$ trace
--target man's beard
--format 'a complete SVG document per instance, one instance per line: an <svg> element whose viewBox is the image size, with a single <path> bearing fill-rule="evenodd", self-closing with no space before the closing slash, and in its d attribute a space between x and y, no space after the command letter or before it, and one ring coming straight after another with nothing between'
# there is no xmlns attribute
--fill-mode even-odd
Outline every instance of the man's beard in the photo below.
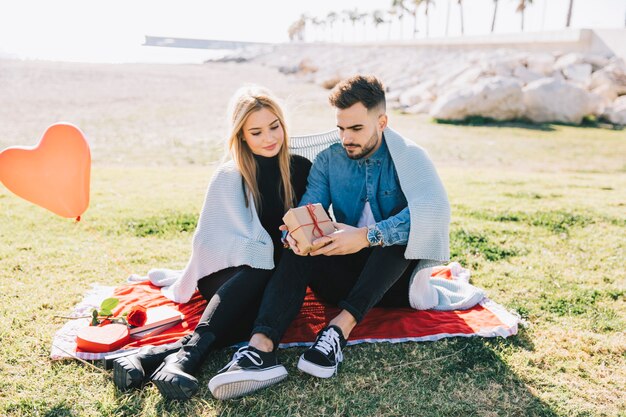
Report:
<svg viewBox="0 0 626 417"><path fill-rule="evenodd" d="M363 146L359 145L350 145L354 147L354 151L358 151L358 148L361 148L360 152L356 153L351 153L344 144L344 150L345 148L348 158L353 160L357 160L362 158L370 153L376 146L378 142L378 137L376 132L374 132L373 136L371 136L369 141Z"/></svg>

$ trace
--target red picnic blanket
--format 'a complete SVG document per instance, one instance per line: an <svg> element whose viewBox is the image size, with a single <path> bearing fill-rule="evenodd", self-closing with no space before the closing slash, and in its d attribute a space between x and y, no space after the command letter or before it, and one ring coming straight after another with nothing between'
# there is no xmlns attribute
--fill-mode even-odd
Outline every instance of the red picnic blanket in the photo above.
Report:
<svg viewBox="0 0 626 417"><path fill-rule="evenodd" d="M350 335L348 343L377 342L434 341L445 337L461 336L506 337L517 333L518 318L496 303L486 298L470 310L458 311L416 310L409 308L373 308L355 328ZM194 330L207 304L198 291L187 304L177 304L162 295L160 288L145 282L124 284L114 289L112 296L120 299L113 315L118 315L135 305L140 304L147 308L168 305L179 310L184 316L184 320L173 327L157 335L133 341L119 350L124 350L136 348L146 345L158 345L172 342ZM287 331L281 342L280 347L286 347L310 344L314 341L316 334L341 310L317 299L312 292L308 291L300 312ZM74 355L84 359L93 360L102 358L105 354L99 353L82 352L74 346L68 346L67 341L71 339L71 335L63 334L63 329L55 335L52 358L57 359ZM433 270L433 277L452 279L450 267L440 267ZM54 349L65 338L63 352Z"/></svg>

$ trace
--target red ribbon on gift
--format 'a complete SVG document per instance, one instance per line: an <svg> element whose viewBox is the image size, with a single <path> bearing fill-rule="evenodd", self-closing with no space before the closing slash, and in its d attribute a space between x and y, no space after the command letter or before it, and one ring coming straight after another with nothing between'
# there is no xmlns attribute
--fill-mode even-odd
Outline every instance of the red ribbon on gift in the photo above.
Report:
<svg viewBox="0 0 626 417"><path fill-rule="evenodd" d="M313 223L303 224L298 227L289 233L293 233L301 227L313 225L312 233L314 237L320 238L324 236L323 230L319 227L319 222L315 213L315 208L313 204L309 203L305 206L309 214ZM329 222L329 220L325 220L320 223ZM316 235L316 231L317 233L319 235Z"/></svg>
<svg viewBox="0 0 626 417"><path fill-rule="evenodd" d="M323 236L323 232L319 226L318 220L315 214L315 210L314 206L310 203L309 202L306 206L308 212L313 222L313 229L312 233L314 237L318 237L319 238ZM319 235L320 236L315 235L316 231Z"/></svg>

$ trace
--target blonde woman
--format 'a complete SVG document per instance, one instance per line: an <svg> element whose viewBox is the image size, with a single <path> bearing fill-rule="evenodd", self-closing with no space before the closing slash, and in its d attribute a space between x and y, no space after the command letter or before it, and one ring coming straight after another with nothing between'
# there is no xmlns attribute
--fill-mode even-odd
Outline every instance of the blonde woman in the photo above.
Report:
<svg viewBox="0 0 626 417"><path fill-rule="evenodd" d="M282 248L280 226L285 212L296 204L304 193L311 164L306 158L288 154L288 136L282 111L273 95L262 87L250 86L238 90L231 101L230 133L228 147L230 159L219 167L211 180L193 240L192 255L185 269L177 271L162 269L151 270L148 275L153 284L164 287L161 291L169 298L180 303L187 303L197 288L208 302L206 309L198 325L192 334L171 345L143 348L136 354L117 359L114 364L114 379L117 387L122 390L141 387L149 378L153 381L163 396L169 399L186 400L198 390L198 381L194 376L210 349L248 339L266 284L279 260Z"/></svg>

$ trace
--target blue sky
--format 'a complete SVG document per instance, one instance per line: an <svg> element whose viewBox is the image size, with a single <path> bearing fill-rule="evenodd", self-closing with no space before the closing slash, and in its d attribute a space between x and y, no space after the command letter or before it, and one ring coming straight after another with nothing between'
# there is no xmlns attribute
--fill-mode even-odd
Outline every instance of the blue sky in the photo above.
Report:
<svg viewBox="0 0 626 417"><path fill-rule="evenodd" d="M340 11L357 7L360 11L387 10L392 0L344 0L340 2L329 0L291 1L215 0L103 0L0 0L0 55L24 58L95 62L130 62L179 61L200 62L207 52L199 51L173 51L162 48L140 47L145 35L276 42L288 41L287 27L303 13L313 16L325 17L329 11ZM626 17L626 0L575 0L571 27L623 28ZM535 0L526 12L525 25L527 31L558 30L564 27L568 0ZM334 39L355 40L362 40L364 35L371 41L387 39L389 33L397 40L404 28L404 39L411 38L412 20L406 16L402 25L382 26L377 31L370 27L359 26L355 31L349 23L342 29L340 22L335 24ZM460 15L456 0L436 0L430 12L430 37L444 36L447 20L450 35L458 35L460 31ZM464 8L465 35L480 35L489 33L493 8L493 0L466 0ZM520 32L520 16L515 12L516 0L500 0L496 33ZM329 29L308 33L320 40L330 38ZM425 19L421 10L418 25L420 29L419 38L424 36Z"/></svg>

